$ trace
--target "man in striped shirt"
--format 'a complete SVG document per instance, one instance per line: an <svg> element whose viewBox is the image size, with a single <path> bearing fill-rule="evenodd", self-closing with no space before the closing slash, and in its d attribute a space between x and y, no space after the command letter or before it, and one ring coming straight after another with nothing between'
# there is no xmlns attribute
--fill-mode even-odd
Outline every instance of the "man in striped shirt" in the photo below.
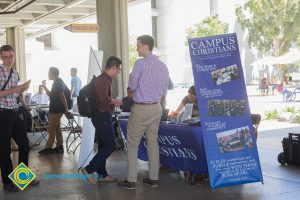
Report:
<svg viewBox="0 0 300 200"><path fill-rule="evenodd" d="M19 148L19 163L23 162L24 164L28 166L28 158L30 149L29 145L29 141L25 130L23 122L20 117L17 110L19 106L17 102L17 97L21 96L21 93L27 90L30 84L30 80L24 83L25 84L18 85L19 78L17 71L12 68L12 66L14 63L14 53L13 48L9 45L3 45L0 49L0 57L4 64L0 68L0 135L0 161L1 173L3 185L3 189L10 192L15 192L19 190L8 177L13 170L12 160L10 156L11 152L11 138L14 139ZM36 185L40 182L34 180L29 185Z"/></svg>
<svg viewBox="0 0 300 200"><path fill-rule="evenodd" d="M137 38L137 49L139 56L144 57L135 62L133 70L130 75L129 82L129 87L133 94L134 105L131 110L131 115L128 121L127 133L128 149L128 172L127 181L119 182L119 186L126 189L135 189L135 184L137 180L137 156L138 146L144 133L146 134L147 142L147 149L149 161L149 176L142 181L144 183L153 187L158 186L159 161L158 132L159 126L162 113L161 100L167 93L169 78L169 73L166 65L161 61L152 52L154 45L154 41L152 37L148 35L144 35Z"/></svg>

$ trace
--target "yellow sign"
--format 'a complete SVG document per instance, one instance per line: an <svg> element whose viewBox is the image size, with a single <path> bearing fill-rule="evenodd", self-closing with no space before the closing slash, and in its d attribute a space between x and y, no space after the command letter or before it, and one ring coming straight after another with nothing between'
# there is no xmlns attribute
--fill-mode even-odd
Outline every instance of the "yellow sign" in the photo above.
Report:
<svg viewBox="0 0 300 200"><path fill-rule="evenodd" d="M70 31L73 32L81 32L92 33L99 32L100 30L100 28L98 24L70 24L72 25L67 25L69 26L64 27L65 29Z"/></svg>
<svg viewBox="0 0 300 200"><path fill-rule="evenodd" d="M9 176L8 176L19 189L23 191L36 177L36 176L23 162L13 170Z"/></svg>

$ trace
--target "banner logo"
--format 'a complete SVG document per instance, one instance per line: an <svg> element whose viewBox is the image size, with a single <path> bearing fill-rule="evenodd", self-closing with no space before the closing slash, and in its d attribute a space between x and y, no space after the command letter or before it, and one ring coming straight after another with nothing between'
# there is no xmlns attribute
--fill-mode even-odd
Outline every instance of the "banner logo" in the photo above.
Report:
<svg viewBox="0 0 300 200"><path fill-rule="evenodd" d="M18 188L23 191L36 177L36 176L24 163L20 163L11 173L8 177L9 177Z"/></svg>

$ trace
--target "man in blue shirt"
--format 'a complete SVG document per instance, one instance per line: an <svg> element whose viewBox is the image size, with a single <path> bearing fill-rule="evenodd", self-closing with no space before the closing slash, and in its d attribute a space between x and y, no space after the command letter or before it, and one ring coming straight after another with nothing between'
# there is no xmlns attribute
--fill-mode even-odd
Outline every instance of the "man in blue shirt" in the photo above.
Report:
<svg viewBox="0 0 300 200"><path fill-rule="evenodd" d="M79 92L82 87L82 83L80 79L77 75L78 70L76 69L78 68L71 68L71 77L72 75L71 84L71 97L73 98L79 96Z"/></svg>

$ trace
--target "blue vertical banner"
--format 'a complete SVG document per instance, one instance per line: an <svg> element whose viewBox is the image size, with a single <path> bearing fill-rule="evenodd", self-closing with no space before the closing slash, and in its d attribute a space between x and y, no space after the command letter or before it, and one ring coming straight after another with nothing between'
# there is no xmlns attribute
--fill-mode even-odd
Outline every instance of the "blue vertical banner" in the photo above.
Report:
<svg viewBox="0 0 300 200"><path fill-rule="evenodd" d="M210 184L212 188L255 182L263 182L263 180L251 116L241 62L236 34L229 34L207 37L190 39L188 43L189 47L192 64L198 104L200 115L205 150L209 174Z"/></svg>

